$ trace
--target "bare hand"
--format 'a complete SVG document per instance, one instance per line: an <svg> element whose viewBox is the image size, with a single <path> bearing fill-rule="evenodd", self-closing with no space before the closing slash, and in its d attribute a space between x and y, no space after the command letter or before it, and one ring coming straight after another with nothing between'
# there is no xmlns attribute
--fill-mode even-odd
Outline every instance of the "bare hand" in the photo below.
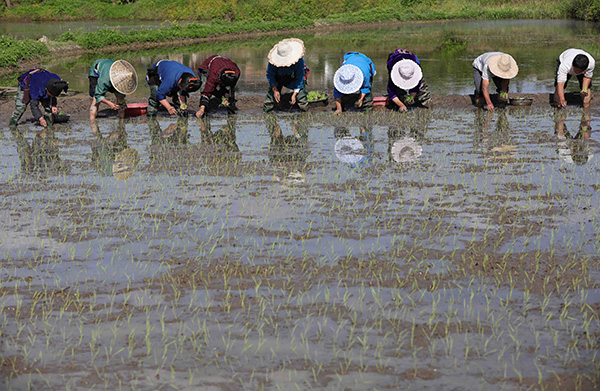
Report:
<svg viewBox="0 0 600 391"><path fill-rule="evenodd" d="M172 106L169 108L168 109L168 113L171 115L175 115L177 114L177 110Z"/></svg>
<svg viewBox="0 0 600 391"><path fill-rule="evenodd" d="M58 108L56 107L52 107L52 114L57 115L58 113Z"/></svg>
<svg viewBox="0 0 600 391"><path fill-rule="evenodd" d="M201 106L199 110L196 113L196 117L200 119L204 114L205 113L205 109L204 106Z"/></svg>
<svg viewBox="0 0 600 391"><path fill-rule="evenodd" d="M110 105L109 105L112 110L119 110L120 108L121 107L117 104L110 102Z"/></svg>
<svg viewBox="0 0 600 391"><path fill-rule="evenodd" d="M363 99L358 99L356 103L356 105L358 108L362 107L363 101Z"/></svg>
<svg viewBox="0 0 600 391"><path fill-rule="evenodd" d="M342 111L341 109L336 109L334 113L336 115L341 115Z"/></svg>
<svg viewBox="0 0 600 391"><path fill-rule="evenodd" d="M277 90L275 90L274 93L274 97L276 102L279 103L280 103L281 95L280 97L280 92Z"/></svg>
<svg viewBox="0 0 600 391"><path fill-rule="evenodd" d="M298 94L293 93L295 94L292 94L290 101L291 105L294 105L296 102L296 95Z"/></svg>
<svg viewBox="0 0 600 391"><path fill-rule="evenodd" d="M490 104L487 104L484 108L491 112L495 111L494 110L494 106L491 102Z"/></svg>

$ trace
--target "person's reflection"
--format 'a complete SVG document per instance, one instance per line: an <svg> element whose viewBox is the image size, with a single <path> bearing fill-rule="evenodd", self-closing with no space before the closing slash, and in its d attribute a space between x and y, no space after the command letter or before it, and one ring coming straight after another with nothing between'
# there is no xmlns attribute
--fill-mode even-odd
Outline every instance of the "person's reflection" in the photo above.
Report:
<svg viewBox="0 0 600 391"><path fill-rule="evenodd" d="M291 122L291 134L285 135L279 122L276 115L272 114L265 114L265 124L270 137L269 148L269 160L277 170L273 177L276 181L280 182L286 187L294 185L301 184L306 182L306 172L307 168L306 163L307 158L310 154L308 147L308 135L307 118L305 114L296 115Z"/></svg>
<svg viewBox="0 0 600 391"><path fill-rule="evenodd" d="M177 116L176 122L171 124L163 131L156 117L149 117L147 118L152 145L167 144L187 144L188 140L188 116Z"/></svg>
<svg viewBox="0 0 600 391"><path fill-rule="evenodd" d="M511 134L507 116L507 111L504 109L499 109L495 111L477 110L475 120L474 144L475 148L492 160L506 160L513 159L518 148L513 143L513 139ZM496 114L496 120L494 132L489 130L492 119Z"/></svg>
<svg viewBox="0 0 600 391"><path fill-rule="evenodd" d="M113 176L117 179L122 180L126 180L132 176L139 161L139 154L135 149L127 147L127 135L125 129L125 123L124 119L119 119L116 129L112 131L107 135L103 135L99 128L97 119L91 122L91 127L94 138L91 145L92 155L92 162L97 171L104 176Z"/></svg>
<svg viewBox="0 0 600 391"><path fill-rule="evenodd" d="M291 124L291 128L292 134L285 136L275 114L267 114L265 117L265 123L270 136L269 153L269 160L272 162L293 162L300 163L305 162L310 153L307 147L308 135L307 125L305 119L300 115Z"/></svg>
<svg viewBox="0 0 600 391"><path fill-rule="evenodd" d="M573 136L568 130L565 122L567 118L567 112L564 110L557 110L555 114L555 135L557 138L557 152L561 160L569 163L573 163L580 165L586 164L593 156L590 146L591 140L591 117L589 109L584 109L580 121L577 133Z"/></svg>
<svg viewBox="0 0 600 391"><path fill-rule="evenodd" d="M336 139L334 148L337 159L342 163L349 164L351 168L364 166L371 162L373 157L374 146L371 126L363 125L359 125L359 137L353 137L348 127L342 126L338 126L334 128L334 135Z"/></svg>
<svg viewBox="0 0 600 391"><path fill-rule="evenodd" d="M200 125L201 143L204 149L202 155L208 166L212 168L220 163L237 162L241 160L240 150L237 144L236 135L236 122L237 120L235 115L230 114L227 117L225 125L219 129L213 132L211 127L210 116L205 116L196 122Z"/></svg>
<svg viewBox="0 0 600 391"><path fill-rule="evenodd" d="M31 145L29 143L22 132L15 126L10 128L12 138L16 144L20 162L22 173L45 175L55 174L62 171L66 171L68 168L66 164L62 162L59 156L58 139L51 127L45 129L36 133Z"/></svg>
<svg viewBox="0 0 600 391"><path fill-rule="evenodd" d="M399 129L400 128L394 126L388 129L388 151L389 161L401 164L411 163L417 161L424 151L420 143L424 136L424 132L419 129L413 128L409 128L408 131Z"/></svg>

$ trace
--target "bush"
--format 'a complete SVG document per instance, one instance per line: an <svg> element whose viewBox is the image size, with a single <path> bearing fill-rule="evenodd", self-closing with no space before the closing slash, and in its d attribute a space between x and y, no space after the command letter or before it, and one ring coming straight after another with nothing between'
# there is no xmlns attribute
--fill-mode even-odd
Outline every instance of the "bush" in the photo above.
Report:
<svg viewBox="0 0 600 391"><path fill-rule="evenodd" d="M0 67L17 66L20 60L35 57L46 54L50 52L44 43L31 40L18 40L8 36L0 35Z"/></svg>
<svg viewBox="0 0 600 391"><path fill-rule="evenodd" d="M570 17L583 20L590 21L600 21L600 0L572 0L568 8L568 13Z"/></svg>

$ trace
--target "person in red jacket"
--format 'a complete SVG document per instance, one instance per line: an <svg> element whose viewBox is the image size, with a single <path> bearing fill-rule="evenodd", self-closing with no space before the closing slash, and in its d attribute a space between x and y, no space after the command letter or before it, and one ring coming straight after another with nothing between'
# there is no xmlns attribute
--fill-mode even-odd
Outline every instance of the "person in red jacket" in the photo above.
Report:
<svg viewBox="0 0 600 391"><path fill-rule="evenodd" d="M200 107L196 114L199 119L208 111L216 108L222 103L225 105L230 113L234 113L236 109L235 104L235 87L240 76L240 69L232 60L224 56L218 55L212 55L205 60L199 67L199 75L206 75L206 82L200 98Z"/></svg>

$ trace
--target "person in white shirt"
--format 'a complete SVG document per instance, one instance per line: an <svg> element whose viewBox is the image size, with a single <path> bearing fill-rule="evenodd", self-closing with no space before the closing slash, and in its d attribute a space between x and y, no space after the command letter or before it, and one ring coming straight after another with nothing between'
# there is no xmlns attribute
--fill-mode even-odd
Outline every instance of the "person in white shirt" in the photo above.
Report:
<svg viewBox="0 0 600 391"><path fill-rule="evenodd" d="M572 48L564 51L557 60L557 68L555 82L554 102L555 106L561 108L566 107L565 88L566 84L571 77L575 75L579 82L580 90L580 94L582 98L584 108L589 107L591 100L591 84L595 62L594 58L588 53L582 50Z"/></svg>
<svg viewBox="0 0 600 391"><path fill-rule="evenodd" d="M518 74L518 67L516 62L512 56L501 52L489 52L481 55L473 61L473 72L475 88L475 93L476 105L479 107L483 105L486 110L493 111L494 107L488 90L491 78L493 81L500 96L500 101L508 102L508 95L509 81Z"/></svg>

